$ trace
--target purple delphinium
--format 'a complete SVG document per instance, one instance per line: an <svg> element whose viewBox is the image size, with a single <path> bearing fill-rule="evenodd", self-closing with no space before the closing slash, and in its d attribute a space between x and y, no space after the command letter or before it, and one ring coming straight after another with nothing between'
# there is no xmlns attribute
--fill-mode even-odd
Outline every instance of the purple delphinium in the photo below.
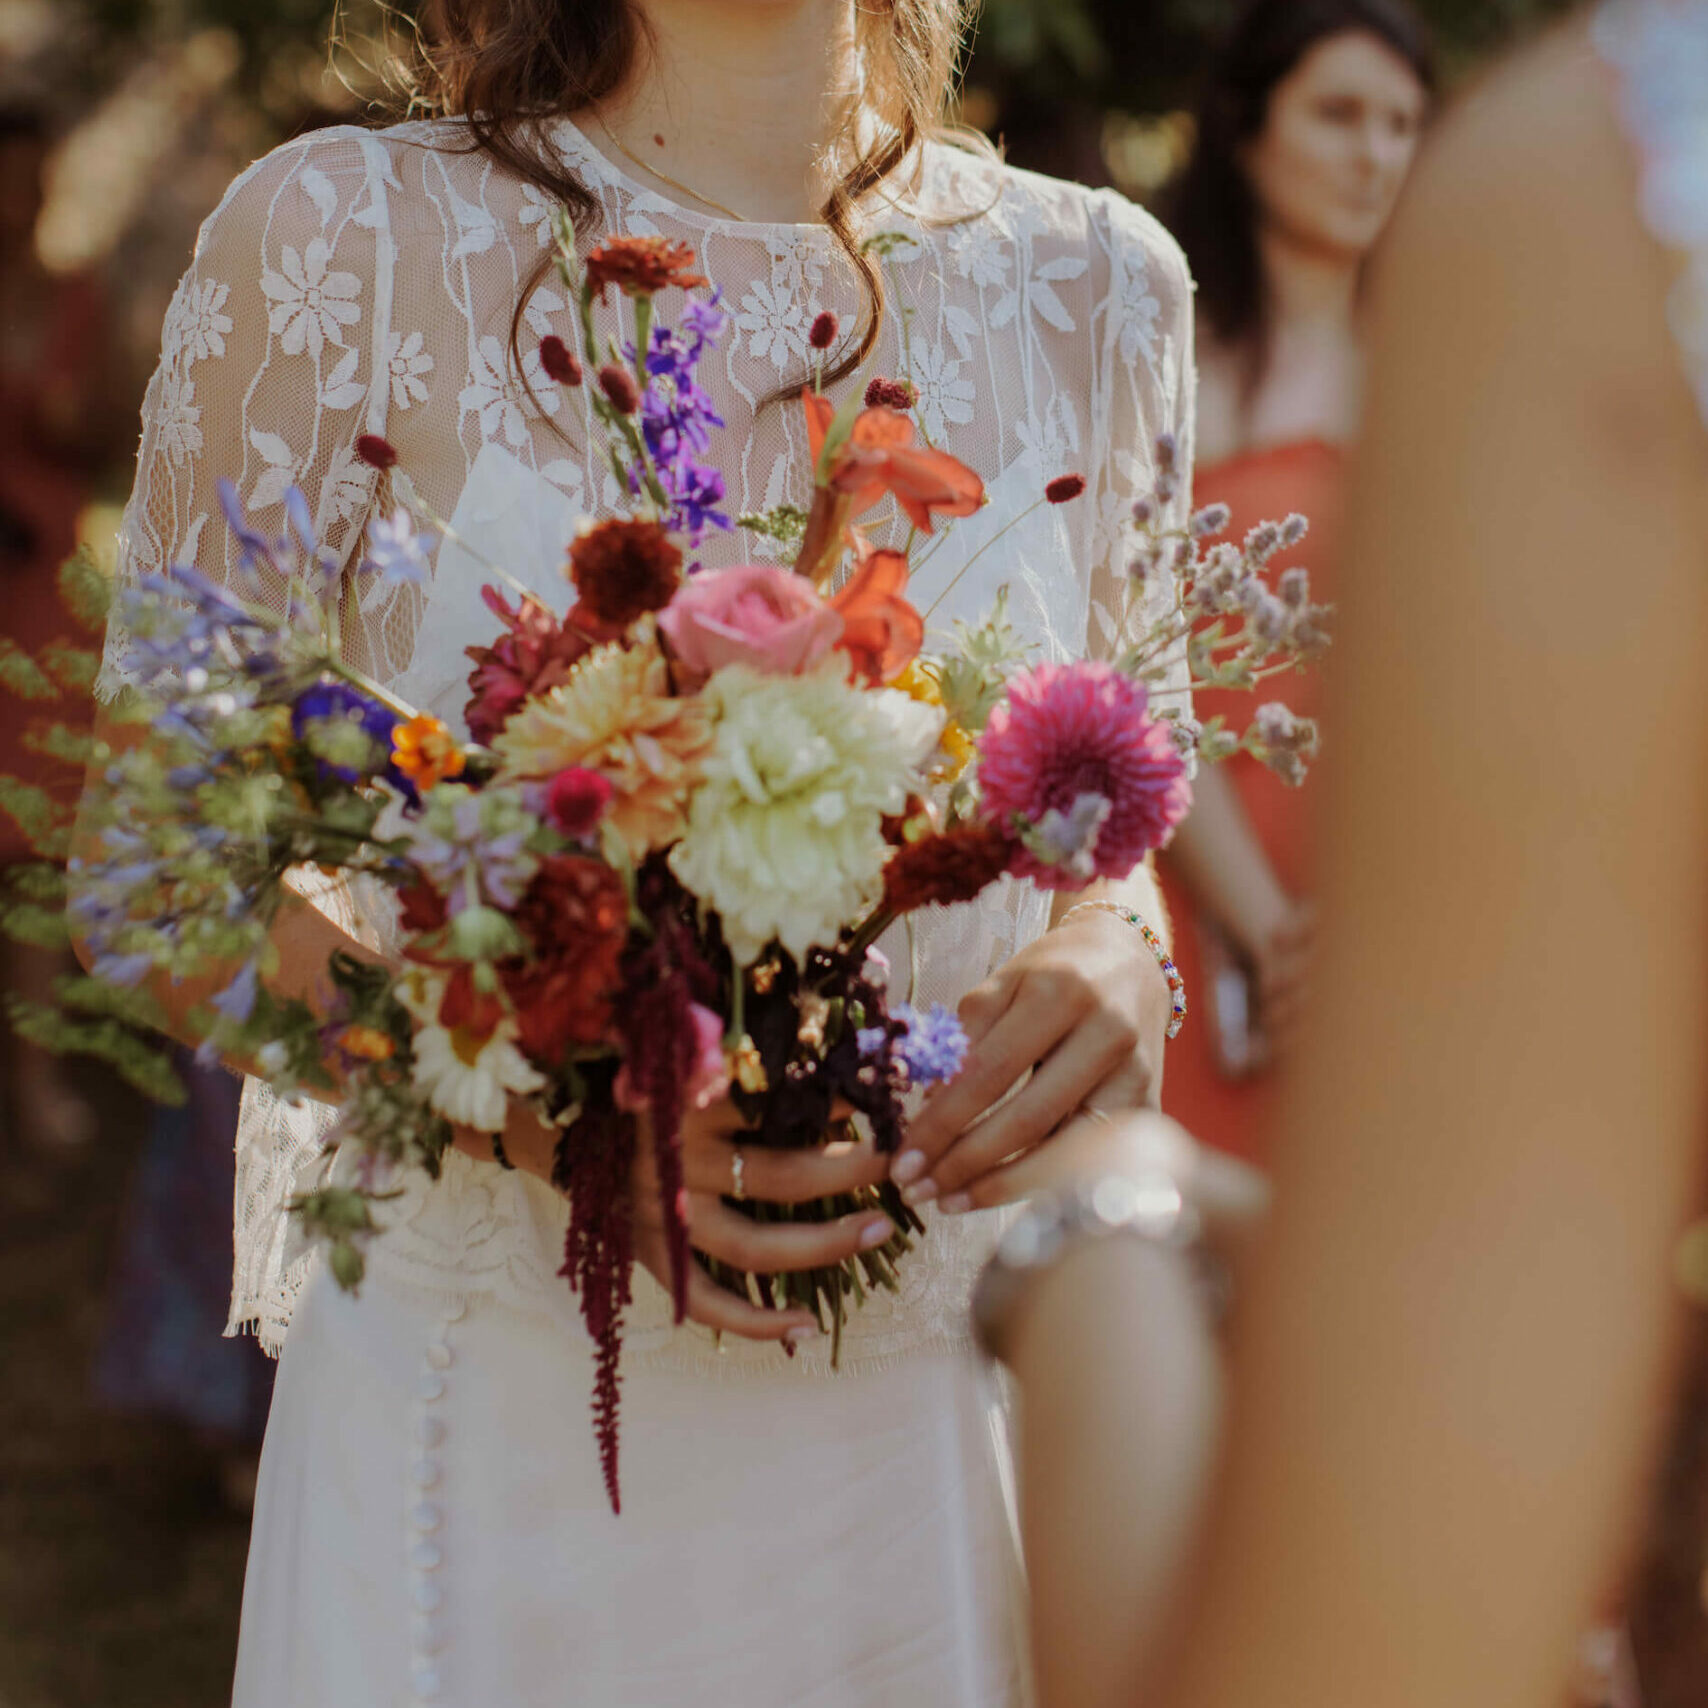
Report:
<svg viewBox="0 0 1708 1708"><path fill-rule="evenodd" d="M697 543L707 527L732 528L731 518L719 508L727 494L724 480L718 469L696 460L710 449L712 429L726 425L696 377L697 363L729 324L718 292L706 301L692 301L684 312L679 331L657 325L652 331L645 363L650 379L641 404L641 431L660 481L673 506L670 524Z"/></svg>
<svg viewBox="0 0 1708 1708"><path fill-rule="evenodd" d="M922 1012L903 1004L893 1010L893 1018L904 1023L908 1029L895 1043L895 1055L905 1065L911 1082L920 1086L952 1080L961 1070L970 1043L957 1015L943 1004L933 1004L928 1010Z"/></svg>

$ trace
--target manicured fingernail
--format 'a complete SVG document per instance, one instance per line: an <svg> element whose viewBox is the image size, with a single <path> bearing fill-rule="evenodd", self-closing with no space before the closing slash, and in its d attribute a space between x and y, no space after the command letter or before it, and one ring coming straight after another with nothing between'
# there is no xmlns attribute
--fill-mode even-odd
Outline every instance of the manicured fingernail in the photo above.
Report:
<svg viewBox="0 0 1708 1708"><path fill-rule="evenodd" d="M936 1200L940 1188L934 1180L927 1178L903 1189L901 1195L904 1203L910 1207L914 1207Z"/></svg>
<svg viewBox="0 0 1708 1708"><path fill-rule="evenodd" d="M941 1199L938 1204L939 1210L947 1214L956 1215L965 1213L973 1209L973 1202L970 1194L963 1192L951 1194Z"/></svg>
<svg viewBox="0 0 1708 1708"><path fill-rule="evenodd" d="M910 1150L898 1157L891 1169L892 1180L899 1185L905 1185L915 1180L924 1173L927 1166L927 1159L924 1153L918 1150Z"/></svg>
<svg viewBox="0 0 1708 1708"><path fill-rule="evenodd" d="M886 1216L871 1221L862 1229L860 1240L860 1248L866 1251L881 1245L893 1236L896 1230L890 1219Z"/></svg>
<svg viewBox="0 0 1708 1708"><path fill-rule="evenodd" d="M790 1347L797 1348L810 1343L820 1337L820 1332L815 1326L799 1325L788 1330L783 1338Z"/></svg>

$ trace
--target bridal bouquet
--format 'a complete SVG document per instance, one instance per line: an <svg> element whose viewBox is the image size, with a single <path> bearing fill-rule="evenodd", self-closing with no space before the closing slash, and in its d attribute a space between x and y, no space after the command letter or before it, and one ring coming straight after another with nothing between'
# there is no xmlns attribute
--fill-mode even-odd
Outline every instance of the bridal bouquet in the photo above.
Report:
<svg viewBox="0 0 1708 1708"><path fill-rule="evenodd" d="M291 1209L352 1288L401 1170L436 1172L455 1125L500 1134L520 1098L556 1133L554 1179L571 1206L564 1270L599 1350L595 1418L614 1507L622 1317L631 1296L634 1162L650 1146L671 1245L671 1280L680 1321L690 1268L680 1134L686 1113L728 1092L763 1146L821 1146L846 1108L884 1151L901 1145L909 1091L955 1074L967 1044L953 1013L892 1001L875 941L890 922L924 906L967 903L1006 874L1055 890L1128 875L1187 812L1190 757L1246 748L1296 779L1316 742L1312 727L1269 704L1241 736L1152 706L1152 692L1185 647L1199 680L1248 687L1323 646L1323 614L1296 570L1270 588L1263 564L1304 532L1301 518L1219 545L1225 511L1165 529L1177 453L1160 444L1158 489L1134 505L1132 600L1153 575L1174 578L1174 607L1115 663L1037 664L1015 640L1002 605L932 648L908 592L910 553L873 545L860 524L890 499L923 541L984 502L980 477L918 434L907 382L881 379L837 402L817 379L802 392L812 504L739 520L796 549L793 566L704 569L687 560L708 530L733 526L709 451L722 424L695 374L726 318L687 247L619 237L580 257L562 220L557 262L579 308L579 349L550 336L537 349L539 370L576 394L630 504L565 541L568 591L560 612L492 566L490 642L472 647L464 738L351 667L340 649L338 571L293 491L277 537L258 529L224 489L239 569L223 588L188 566L142 580L125 607L143 677L130 714L151 726L149 739L111 758L91 813L100 854L73 871L71 911L118 1012L148 981L239 968L198 1015L206 1051L253 1061L277 1092L337 1102L333 1146L361 1161L299 1196ZM274 994L271 931L303 866L376 881L396 896L396 957L389 965L335 955L317 1008ZM806 1304L833 1335L870 1287L891 1287L921 1223L888 1184L835 1203L736 1206L752 1216L828 1218L881 1205L895 1224L890 1242L836 1267L767 1279L711 1266L717 1280L768 1303ZM446 522L423 501L390 444L370 436L357 447L390 492L390 513L372 523L359 576L421 585ZM1071 503L1085 481L1065 474L1037 502ZM828 313L812 329L820 353L838 338Z"/></svg>

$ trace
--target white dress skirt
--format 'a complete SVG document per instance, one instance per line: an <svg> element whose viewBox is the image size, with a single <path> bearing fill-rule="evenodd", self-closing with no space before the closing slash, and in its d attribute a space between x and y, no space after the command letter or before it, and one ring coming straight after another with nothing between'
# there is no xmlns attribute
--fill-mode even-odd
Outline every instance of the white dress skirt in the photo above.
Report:
<svg viewBox="0 0 1708 1708"><path fill-rule="evenodd" d="M591 1343L570 1344L562 1320L484 1298L448 1302L377 1275L352 1299L321 1274L301 1298L282 1358L260 1475L233 1708L377 1708L422 1703L464 1708L1000 1708L1024 1701L1019 1568L1002 1477L1002 1422L986 1375L965 1352L928 1351L874 1371L825 1379L788 1368L726 1380L697 1371L643 1366L625 1377L622 1416L623 1513L610 1512L590 1421Z"/></svg>

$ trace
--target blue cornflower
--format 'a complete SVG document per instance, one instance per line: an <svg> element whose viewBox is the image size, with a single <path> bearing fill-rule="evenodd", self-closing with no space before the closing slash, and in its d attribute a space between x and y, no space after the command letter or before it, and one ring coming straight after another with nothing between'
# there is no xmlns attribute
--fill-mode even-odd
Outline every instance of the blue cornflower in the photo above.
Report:
<svg viewBox="0 0 1708 1708"><path fill-rule="evenodd" d="M416 796L413 784L394 769L390 759L393 730L398 720L394 712L339 679L323 677L296 697L291 712L293 734L300 740L311 723L326 720L348 720L357 723L386 757L383 763L373 766L372 773L382 775L412 799ZM360 782L366 773L358 768L334 764L317 758L320 774L348 783Z"/></svg>
<svg viewBox="0 0 1708 1708"><path fill-rule="evenodd" d="M421 586L430 578L430 564L426 549L434 537L430 534L417 534L409 510L400 506L390 518L376 517L368 527L369 550L360 567L364 571L372 573L389 586Z"/></svg>
<svg viewBox="0 0 1708 1708"><path fill-rule="evenodd" d="M259 965L252 959L243 965L227 987L211 1000L211 1007L225 1020L234 1025L246 1024L253 1013L259 990Z"/></svg>
<svg viewBox="0 0 1708 1708"><path fill-rule="evenodd" d="M944 1005L936 1004L922 1014L905 1004L893 1010L893 1017L906 1025L908 1030L896 1043L896 1054L917 1086L952 1080L961 1069L969 1046L969 1040L956 1014Z"/></svg>

